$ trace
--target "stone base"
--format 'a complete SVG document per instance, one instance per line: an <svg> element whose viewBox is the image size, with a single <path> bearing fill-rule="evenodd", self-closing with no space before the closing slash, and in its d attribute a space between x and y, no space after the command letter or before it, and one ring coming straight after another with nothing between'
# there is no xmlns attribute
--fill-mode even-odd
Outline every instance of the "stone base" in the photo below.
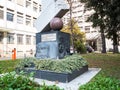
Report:
<svg viewBox="0 0 120 90"><path fill-rule="evenodd" d="M88 65L84 66L78 70L76 70L71 73L59 73L51 71L40 70L36 70L33 68L27 68L24 70L28 73L33 72L35 73L34 77L37 78L43 79L51 81L56 81L65 83L69 82L74 79L78 76L82 74L87 71L88 71Z"/></svg>

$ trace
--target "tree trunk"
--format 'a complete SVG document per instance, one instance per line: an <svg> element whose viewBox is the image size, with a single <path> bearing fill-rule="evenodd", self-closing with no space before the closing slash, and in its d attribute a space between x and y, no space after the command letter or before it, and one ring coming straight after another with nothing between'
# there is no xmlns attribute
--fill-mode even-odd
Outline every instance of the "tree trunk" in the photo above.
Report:
<svg viewBox="0 0 120 90"><path fill-rule="evenodd" d="M73 53L75 53L74 43L73 38L73 29L72 16L72 1L70 0L68 0L70 7L70 24L71 36L71 44L73 45L71 45L73 49Z"/></svg>
<svg viewBox="0 0 120 90"><path fill-rule="evenodd" d="M118 41L117 32L114 31L113 38L113 53L119 53L118 48Z"/></svg>
<svg viewBox="0 0 120 90"><path fill-rule="evenodd" d="M106 53L106 44L104 32L105 31L101 30L101 34L102 44L102 51L100 52L105 53Z"/></svg>

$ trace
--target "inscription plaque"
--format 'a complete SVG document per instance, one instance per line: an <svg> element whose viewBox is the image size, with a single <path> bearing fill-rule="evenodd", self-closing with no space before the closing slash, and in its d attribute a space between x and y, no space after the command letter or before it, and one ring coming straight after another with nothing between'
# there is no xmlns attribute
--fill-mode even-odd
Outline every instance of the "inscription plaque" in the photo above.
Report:
<svg viewBox="0 0 120 90"><path fill-rule="evenodd" d="M50 41L56 41L56 33L52 33L50 34L42 34L41 37L41 42Z"/></svg>

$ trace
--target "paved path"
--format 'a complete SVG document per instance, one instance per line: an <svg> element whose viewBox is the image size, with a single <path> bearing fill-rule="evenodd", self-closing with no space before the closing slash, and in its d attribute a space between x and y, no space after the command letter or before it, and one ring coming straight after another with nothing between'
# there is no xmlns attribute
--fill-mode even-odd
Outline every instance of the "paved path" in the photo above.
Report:
<svg viewBox="0 0 120 90"><path fill-rule="evenodd" d="M11 57L0 57L0 60L11 60Z"/></svg>
<svg viewBox="0 0 120 90"><path fill-rule="evenodd" d="M0 61L9 60L13 59L10 57L0 57ZM17 59L23 58L25 57L17 57Z"/></svg>

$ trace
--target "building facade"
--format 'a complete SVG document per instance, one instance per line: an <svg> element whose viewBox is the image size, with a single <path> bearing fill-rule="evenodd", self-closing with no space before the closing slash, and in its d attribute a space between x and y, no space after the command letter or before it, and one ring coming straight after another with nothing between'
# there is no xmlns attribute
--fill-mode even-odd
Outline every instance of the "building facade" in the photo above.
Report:
<svg viewBox="0 0 120 90"><path fill-rule="evenodd" d="M72 6L71 4L72 8L71 7L72 11L72 18L74 18L78 24L81 31L85 32L86 34L86 40L87 44L88 44L93 47L94 50L97 51L101 51L102 49L102 44L101 37L99 31L100 31L99 28L93 28L92 26L92 22L86 22L87 18L93 13L94 13L94 10L89 10L85 12L84 13L85 8L84 10L84 5L82 2L81 4L79 0L71 0L72 2ZM108 39L106 39L106 47L107 51L111 50L113 48L112 41ZM70 13L69 11L63 19L66 24L70 19ZM70 0L65 0L68 1Z"/></svg>
<svg viewBox="0 0 120 90"><path fill-rule="evenodd" d="M39 15L41 11L41 5L39 0L0 0L0 57L11 57L13 48L16 48L17 57L30 56L34 56L35 50L36 38L35 36L37 31L35 27L34 28L34 23L37 18Z"/></svg>

